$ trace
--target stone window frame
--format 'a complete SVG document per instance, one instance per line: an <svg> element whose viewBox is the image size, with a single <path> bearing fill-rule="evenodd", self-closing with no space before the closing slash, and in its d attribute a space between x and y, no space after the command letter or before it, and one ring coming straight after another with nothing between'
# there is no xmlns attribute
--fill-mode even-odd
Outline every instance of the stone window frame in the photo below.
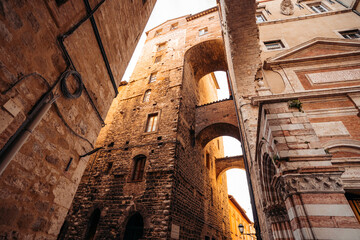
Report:
<svg viewBox="0 0 360 240"><path fill-rule="evenodd" d="M262 50L265 52L280 51L287 49L289 49L289 47L285 40L282 38L278 38L280 39L275 39L265 40L261 41ZM266 43L274 42L278 41L282 44L282 48L274 49L268 49L266 45Z"/></svg>
<svg viewBox="0 0 360 240"><path fill-rule="evenodd" d="M360 39L360 33L360 29L356 28L353 28L351 29L335 30L334 32L340 37L343 39ZM359 37L355 38L348 38L344 37L344 35L343 34L347 32L353 32L358 35L359 35ZM355 33L356 32L358 33Z"/></svg>
<svg viewBox="0 0 360 240"><path fill-rule="evenodd" d="M328 12L332 11L332 8L322 1L314 1L312 2L311 2L303 4L312 14L319 14ZM319 6L323 9L325 9L325 11L321 12L323 11L318 10L315 6Z"/></svg>
<svg viewBox="0 0 360 240"><path fill-rule="evenodd" d="M268 21L266 17L265 16L263 11L257 11L255 15L257 25L259 23L267 22ZM260 16L262 16L260 17L264 20L263 21L259 22L257 17Z"/></svg>
<svg viewBox="0 0 360 240"><path fill-rule="evenodd" d="M155 56L154 63L159 63L162 59L162 55L157 55L159 56Z"/></svg>
<svg viewBox="0 0 360 240"><path fill-rule="evenodd" d="M170 29L170 31L177 29L178 29L179 23L180 22L176 22L176 23L171 24Z"/></svg>
<svg viewBox="0 0 360 240"><path fill-rule="evenodd" d="M157 73L159 72L156 71L154 72L153 72L150 74L148 83L150 84L151 83L156 82L157 78Z"/></svg>
<svg viewBox="0 0 360 240"><path fill-rule="evenodd" d="M144 180L145 171L146 165L147 156L146 156L143 154L139 154L132 158L132 162L131 175L130 182L140 182Z"/></svg>
<svg viewBox="0 0 360 240"><path fill-rule="evenodd" d="M154 37L160 36L162 32L162 28L157 30L156 30L154 34Z"/></svg>
<svg viewBox="0 0 360 240"><path fill-rule="evenodd" d="M203 36L209 33L208 28L209 27L204 27L198 30L199 37Z"/></svg>
<svg viewBox="0 0 360 240"><path fill-rule="evenodd" d="M152 133L157 133L159 129L159 125L160 121L161 111L159 110L160 111L155 111L147 114L146 117L144 124L143 135L154 134ZM153 115L157 115L157 118L155 128L153 131L147 131L149 119L151 116L155 116Z"/></svg>
<svg viewBox="0 0 360 240"><path fill-rule="evenodd" d="M142 100L143 103L148 102L150 101L151 93L151 89L147 89L144 93Z"/></svg>
<svg viewBox="0 0 360 240"><path fill-rule="evenodd" d="M158 52L164 50L166 47L167 42L164 42L157 44L157 50L156 51Z"/></svg>

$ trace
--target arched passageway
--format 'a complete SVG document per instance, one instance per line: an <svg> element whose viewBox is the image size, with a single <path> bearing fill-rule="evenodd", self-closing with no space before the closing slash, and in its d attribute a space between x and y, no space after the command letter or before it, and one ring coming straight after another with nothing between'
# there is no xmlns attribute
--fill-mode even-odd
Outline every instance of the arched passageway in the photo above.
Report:
<svg viewBox="0 0 360 240"><path fill-rule="evenodd" d="M144 229L144 223L143 218L140 213L136 213L130 217L127 223L124 236L124 240L136 240L140 239L143 235Z"/></svg>

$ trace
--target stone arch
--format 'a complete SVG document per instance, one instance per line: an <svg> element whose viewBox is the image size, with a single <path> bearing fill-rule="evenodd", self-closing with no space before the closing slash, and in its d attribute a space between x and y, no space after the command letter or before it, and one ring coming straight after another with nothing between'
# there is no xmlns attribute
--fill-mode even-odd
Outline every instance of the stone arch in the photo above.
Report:
<svg viewBox="0 0 360 240"><path fill-rule="evenodd" d="M200 147L205 147L207 143L214 139L218 137L224 136L228 136L233 137L240 141L240 136L238 127L228 123L214 123L202 129L196 136L196 142L202 146Z"/></svg>
<svg viewBox="0 0 360 240"><path fill-rule="evenodd" d="M212 72L219 71L226 71L228 70L224 46L222 39L213 39L211 40L204 41L195 45L188 49L184 55L184 71L191 70L193 76L195 81L199 81L202 77Z"/></svg>
<svg viewBox="0 0 360 240"><path fill-rule="evenodd" d="M136 240L142 238L142 237L144 233L144 220L142 216L139 212L135 212L135 213L130 216L130 217L127 221L124 234L124 240Z"/></svg>
<svg viewBox="0 0 360 240"><path fill-rule="evenodd" d="M240 169L245 170L244 161L243 156L232 156L234 157L229 157L216 159L216 163L215 161L216 167L216 177L217 179L220 175L228 170L233 169Z"/></svg>

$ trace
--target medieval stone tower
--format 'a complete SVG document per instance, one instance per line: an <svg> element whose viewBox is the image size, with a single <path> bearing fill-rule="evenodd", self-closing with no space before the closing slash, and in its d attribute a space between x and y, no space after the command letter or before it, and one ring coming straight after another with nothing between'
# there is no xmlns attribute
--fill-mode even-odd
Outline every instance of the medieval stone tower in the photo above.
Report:
<svg viewBox="0 0 360 240"><path fill-rule="evenodd" d="M90 161L80 184L71 209L64 226L64 235L70 239L90 239L94 236L98 239L180 239L230 239L228 212L226 177L222 172L231 166L227 164L216 164L223 156L223 146L221 136L228 132L237 136L234 102L230 99L217 101L217 92L218 84L213 72L219 70L226 70L226 63L217 7L199 13L171 20L147 32L148 37L141 57L128 84L119 88L120 95L114 102L109 115L109 125L102 130L97 143L97 147L102 147ZM240 165L240 159L232 159L232 166Z"/></svg>

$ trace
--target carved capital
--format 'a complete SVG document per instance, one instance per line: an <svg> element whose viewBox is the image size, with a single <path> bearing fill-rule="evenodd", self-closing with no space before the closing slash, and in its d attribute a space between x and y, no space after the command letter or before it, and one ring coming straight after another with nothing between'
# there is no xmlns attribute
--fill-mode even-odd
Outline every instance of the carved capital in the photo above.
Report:
<svg viewBox="0 0 360 240"><path fill-rule="evenodd" d="M341 180L341 173L323 173L301 174L288 174L278 177L275 184L276 188L279 189L281 197L285 200L289 196L299 193L344 193L343 184Z"/></svg>

